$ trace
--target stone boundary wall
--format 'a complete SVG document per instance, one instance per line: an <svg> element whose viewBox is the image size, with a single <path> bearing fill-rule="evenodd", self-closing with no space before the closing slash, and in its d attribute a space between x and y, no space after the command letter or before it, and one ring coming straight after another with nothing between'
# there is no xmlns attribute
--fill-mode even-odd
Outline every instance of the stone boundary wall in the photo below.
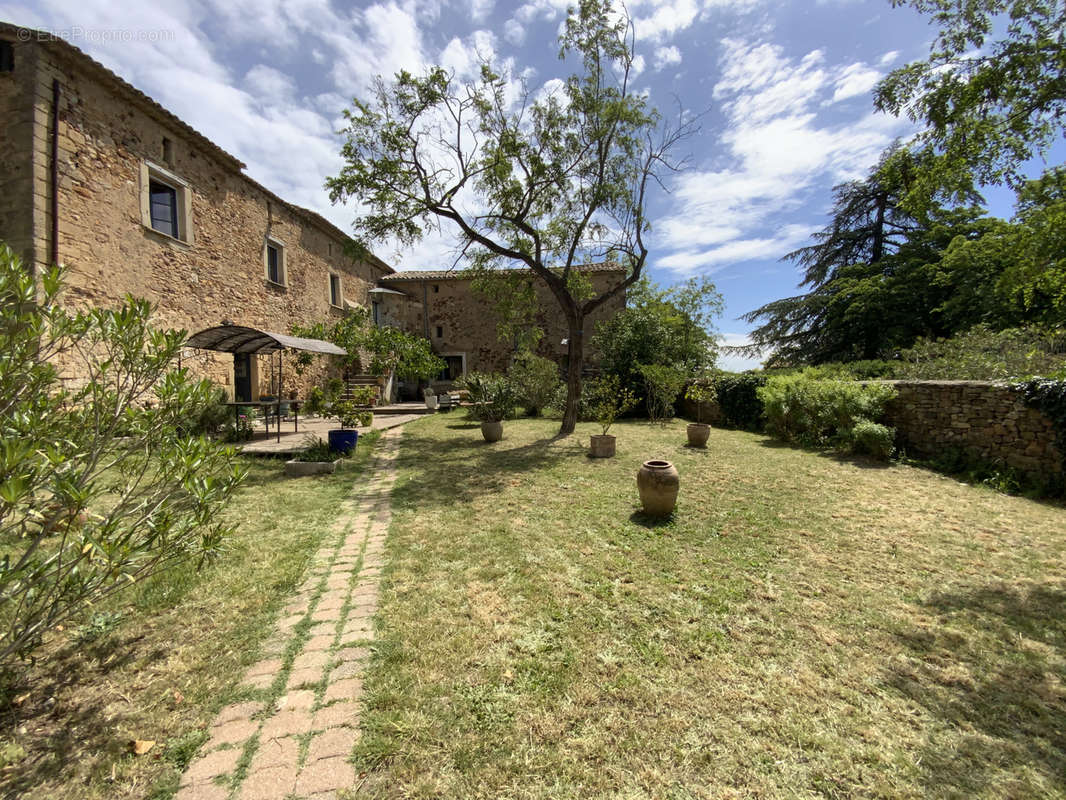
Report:
<svg viewBox="0 0 1066 800"><path fill-rule="evenodd" d="M962 451L972 459L988 462L1000 462L1035 477L1062 474L1063 456L1055 445L1056 432L1052 421L1040 410L1027 406L1021 394L1002 384L979 381L883 381L896 389L899 396L888 405L884 423L897 429L897 442L909 455L921 458L935 458L950 450ZM712 424L721 424L721 414L716 402L703 405L703 420ZM685 398L681 403L682 415L688 419L696 420L695 404Z"/></svg>
<svg viewBox="0 0 1066 800"><path fill-rule="evenodd" d="M884 424L897 428L897 441L910 455L932 459L950 449L964 452L972 458L989 462L1001 461L1011 467L1031 475L1060 474L1063 470L1063 456L1055 445L1055 432L1053 422L1038 409L1027 406L1021 394L1002 384L974 381L884 381L896 389L898 396L888 406Z"/></svg>

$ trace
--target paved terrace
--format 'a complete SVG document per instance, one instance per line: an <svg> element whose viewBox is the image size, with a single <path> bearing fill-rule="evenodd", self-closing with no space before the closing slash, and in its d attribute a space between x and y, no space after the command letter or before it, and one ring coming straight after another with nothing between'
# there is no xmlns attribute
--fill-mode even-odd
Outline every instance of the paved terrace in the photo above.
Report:
<svg viewBox="0 0 1066 800"><path fill-rule="evenodd" d="M254 438L250 441L238 446L243 454L278 456L294 454L306 448L309 435L323 440L327 440L327 431L340 427L334 418L315 417L305 418L301 417L298 422L299 432L293 432L293 423L291 419L282 421L280 441L273 425L269 434L265 430L261 420L256 420ZM370 430L386 430L400 426L425 414L427 410L424 403L401 403L374 408L374 417ZM357 428L362 433L370 429L364 428Z"/></svg>

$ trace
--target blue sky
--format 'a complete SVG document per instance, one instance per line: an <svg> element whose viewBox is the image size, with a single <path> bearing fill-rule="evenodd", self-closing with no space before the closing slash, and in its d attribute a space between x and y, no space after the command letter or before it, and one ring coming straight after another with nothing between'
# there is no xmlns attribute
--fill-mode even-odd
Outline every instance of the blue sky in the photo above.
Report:
<svg viewBox="0 0 1066 800"><path fill-rule="evenodd" d="M727 303L719 327L727 343L742 343L749 327L735 318L769 300L796 293L798 272L780 256L808 242L810 234L826 225L833 184L863 175L893 138L913 132L908 122L873 112L871 89L888 70L926 55L933 28L909 8L892 8L888 0L630 0L626 4L635 21L641 70L636 84L666 111L679 102L690 112L705 112L700 132L682 145L690 166L652 200L651 278L664 285L695 275L712 275ZM111 0L45 0L24 4L0 1L0 19L56 32L125 78L247 164L248 174L288 200L316 210L347 231L358 208L331 205L322 186L324 178L339 171L340 113L353 96L364 96L372 76L439 63L461 75L473 73L478 52L508 61L533 89L565 74L556 39L568 1L422 0L351 4L327 0L170 0L165 4ZM376 253L398 269L450 267L454 241L432 237L413 248L377 247ZM988 195L993 213L1010 216L1010 195L1004 191ZM723 365L736 368L754 364L728 358Z"/></svg>

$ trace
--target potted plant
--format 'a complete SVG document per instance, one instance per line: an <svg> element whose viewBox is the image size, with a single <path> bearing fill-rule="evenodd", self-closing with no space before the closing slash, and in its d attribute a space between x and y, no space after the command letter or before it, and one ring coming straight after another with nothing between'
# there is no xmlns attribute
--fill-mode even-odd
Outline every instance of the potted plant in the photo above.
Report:
<svg viewBox="0 0 1066 800"><path fill-rule="evenodd" d="M298 477L310 475L332 473L336 470L337 462L341 455L328 444L318 437L308 436L305 440L305 449L294 458L285 463L285 474L291 477Z"/></svg>
<svg viewBox="0 0 1066 800"><path fill-rule="evenodd" d="M461 380L461 386L468 392L471 403L471 414L480 422L483 436L487 442L495 442L501 440L503 433L502 421L513 413L518 400L512 382L503 375L491 374L471 373Z"/></svg>
<svg viewBox="0 0 1066 800"><path fill-rule="evenodd" d="M331 394L327 407L327 415L336 418L340 423L340 429L332 429L327 432L329 446L339 453L348 453L355 447L358 439L358 431L354 429L360 425L369 425L372 420L372 414L369 410L373 403L376 395L376 387L370 386L350 387L347 396L343 398L336 394Z"/></svg>
<svg viewBox="0 0 1066 800"><path fill-rule="evenodd" d="M590 457L603 458L614 457L616 450L616 437L607 433L619 415L633 408L636 404L636 399L632 391L621 386L618 376L608 375L591 382L587 387L589 404L596 421L601 426L602 434L590 436Z"/></svg>
<svg viewBox="0 0 1066 800"><path fill-rule="evenodd" d="M697 422L687 425L688 446L699 448L705 448L709 437L710 426L702 421L703 408L706 403L713 402L716 398L716 393L713 385L708 382L697 380L690 384L685 393L685 398L695 404Z"/></svg>

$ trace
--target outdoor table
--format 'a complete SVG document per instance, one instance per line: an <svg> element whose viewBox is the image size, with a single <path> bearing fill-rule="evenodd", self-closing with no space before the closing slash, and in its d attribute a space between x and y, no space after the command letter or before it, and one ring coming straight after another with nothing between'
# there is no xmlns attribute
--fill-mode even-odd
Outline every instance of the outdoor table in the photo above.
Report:
<svg viewBox="0 0 1066 800"><path fill-rule="evenodd" d="M280 443L281 423L280 408L282 403L287 403L293 410L294 432L298 433L298 411L301 400L287 400L275 399L273 400L239 401L231 401L224 404L234 407L235 425L239 420L239 408L244 407L274 408L277 421L277 436ZM264 423L269 436L269 423L268 418L264 417Z"/></svg>

